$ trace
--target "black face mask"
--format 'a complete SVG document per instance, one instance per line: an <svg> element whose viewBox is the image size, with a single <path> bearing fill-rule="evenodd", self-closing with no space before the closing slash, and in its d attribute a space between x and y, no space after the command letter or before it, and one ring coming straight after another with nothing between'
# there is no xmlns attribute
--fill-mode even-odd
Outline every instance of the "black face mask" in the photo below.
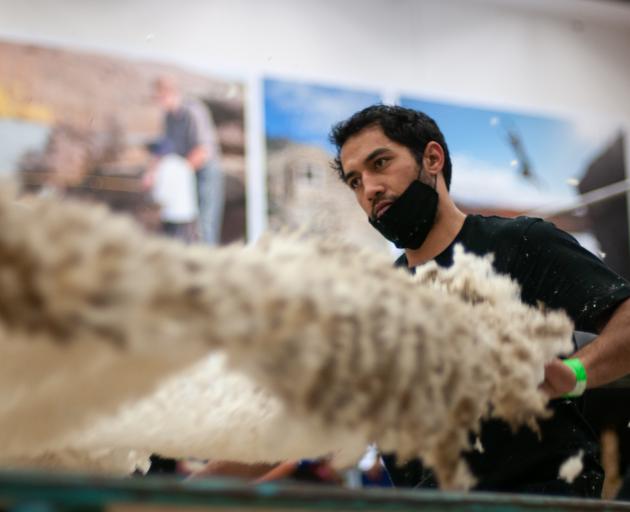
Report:
<svg viewBox="0 0 630 512"><path fill-rule="evenodd" d="M438 193L434 188L418 180L414 180L405 191L381 216L375 219L369 218L369 223L386 238L395 244L397 248L406 249L418 249L424 242L434 223L438 204Z"/></svg>

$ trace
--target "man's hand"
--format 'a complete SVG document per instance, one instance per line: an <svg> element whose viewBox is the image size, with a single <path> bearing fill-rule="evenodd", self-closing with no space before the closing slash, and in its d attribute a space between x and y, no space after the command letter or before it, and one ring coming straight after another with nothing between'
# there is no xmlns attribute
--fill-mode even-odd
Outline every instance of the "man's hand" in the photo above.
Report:
<svg viewBox="0 0 630 512"><path fill-rule="evenodd" d="M211 155L209 149L202 145L198 145L191 150L186 157L187 161L195 172L204 166L210 158Z"/></svg>
<svg viewBox="0 0 630 512"><path fill-rule="evenodd" d="M141 185L142 185L142 189L146 191L150 190L154 187L156 180L156 174L155 165L150 169L146 170L142 176Z"/></svg>
<svg viewBox="0 0 630 512"><path fill-rule="evenodd" d="M555 359L545 366L545 378L540 387L551 399L558 398L572 391L576 385L576 376L572 369L567 366L559 359Z"/></svg>

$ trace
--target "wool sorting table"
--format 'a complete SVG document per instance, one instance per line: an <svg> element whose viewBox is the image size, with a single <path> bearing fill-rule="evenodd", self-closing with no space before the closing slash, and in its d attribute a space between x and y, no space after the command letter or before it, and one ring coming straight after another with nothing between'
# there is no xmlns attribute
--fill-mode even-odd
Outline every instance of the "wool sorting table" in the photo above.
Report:
<svg viewBox="0 0 630 512"><path fill-rule="evenodd" d="M0 512L97 512L108 511L123 512L191 510L229 511L233 510L282 511L329 510L342 511L410 511L439 512L453 511L470 512L592 511L630 512L630 503L594 500L569 499L535 496L486 493L462 493L419 490L354 490L318 485L298 485L290 483L269 483L253 485L238 480L216 479L185 481L162 477L120 479L80 475L25 472L0 472Z"/></svg>

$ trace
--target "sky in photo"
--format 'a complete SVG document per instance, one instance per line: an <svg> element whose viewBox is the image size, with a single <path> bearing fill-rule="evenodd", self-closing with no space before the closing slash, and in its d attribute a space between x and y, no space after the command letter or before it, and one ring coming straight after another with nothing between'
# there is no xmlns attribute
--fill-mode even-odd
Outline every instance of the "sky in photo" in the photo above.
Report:
<svg viewBox="0 0 630 512"><path fill-rule="evenodd" d="M285 138L292 141L317 146L334 155L334 148L328 141L328 135L333 124L343 120L355 112L367 106L381 101L380 96L375 93L305 83L268 80L264 81L264 109L266 138Z"/></svg>

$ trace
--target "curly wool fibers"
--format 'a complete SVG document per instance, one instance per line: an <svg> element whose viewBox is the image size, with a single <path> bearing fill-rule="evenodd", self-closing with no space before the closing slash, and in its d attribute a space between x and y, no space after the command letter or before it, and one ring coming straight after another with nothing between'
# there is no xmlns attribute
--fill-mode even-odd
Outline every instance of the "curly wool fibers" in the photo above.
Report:
<svg viewBox="0 0 630 512"><path fill-rule="evenodd" d="M563 313L539 311L520 302L518 285L494 272L490 261L457 251L451 269L426 264L413 276L393 267L385 257L334 241L285 236L267 237L254 246L221 248L191 247L145 234L130 221L95 205L38 197L21 206L5 188L0 199L0 463L54 465L119 470L153 453L268 462L335 451L341 464L351 462L370 441L403 457L418 456L435 469L442 488L466 488L474 482L460 453L471 448L469 432L478 431L480 419L493 416L517 425L546 416L546 397L538 389L545 363L570 348L571 323ZM229 370L210 359L202 363L211 350L225 354ZM182 414L181 405L190 403L191 414ZM237 389L251 399L239 401Z"/></svg>

